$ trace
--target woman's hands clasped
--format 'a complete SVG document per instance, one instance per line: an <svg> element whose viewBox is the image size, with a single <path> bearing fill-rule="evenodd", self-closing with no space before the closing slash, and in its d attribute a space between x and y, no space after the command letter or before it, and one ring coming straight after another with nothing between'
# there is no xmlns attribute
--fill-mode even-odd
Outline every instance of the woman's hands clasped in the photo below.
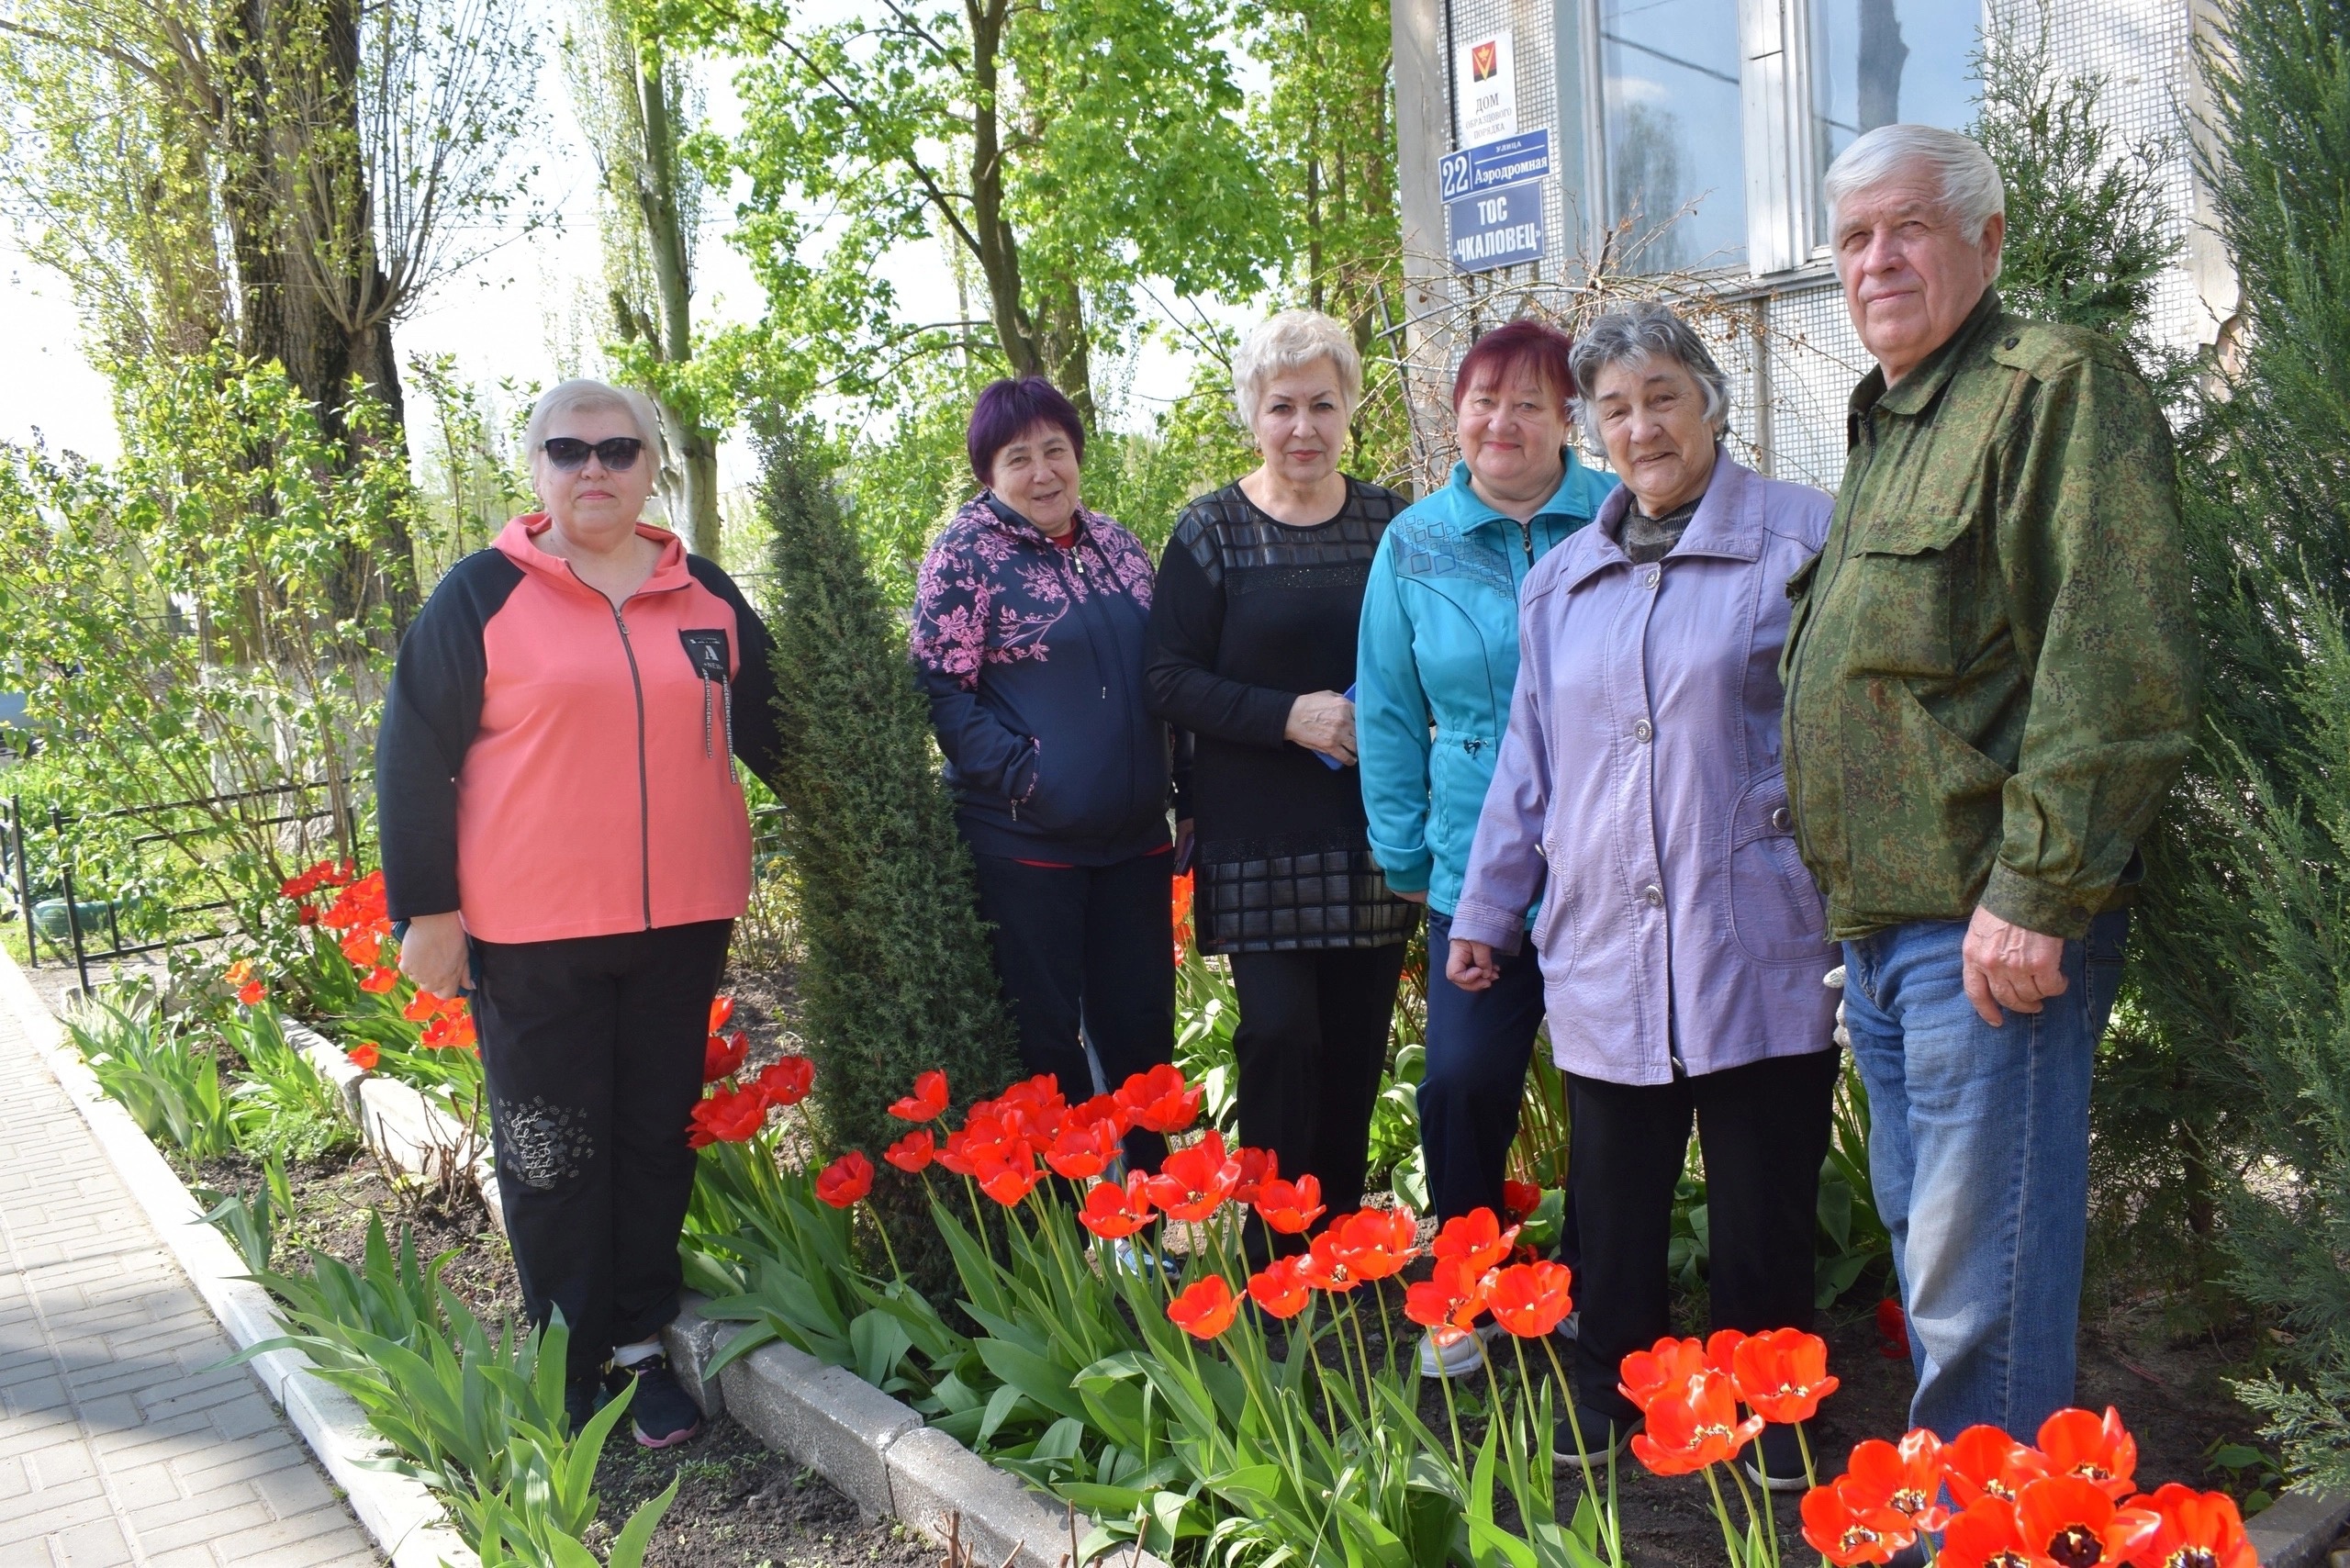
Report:
<svg viewBox="0 0 2350 1568"><path fill-rule="evenodd" d="M455 998L465 987L468 976L467 941L459 914L455 912L411 917L406 935L400 941L399 969L421 989L443 998Z"/></svg>
<svg viewBox="0 0 2350 1568"><path fill-rule="evenodd" d="M1301 695L1294 700L1284 731L1284 739L1352 767L1357 761L1354 702L1338 692L1325 690Z"/></svg>
<svg viewBox="0 0 2350 1568"><path fill-rule="evenodd" d="M1447 980L1460 989L1473 992L1489 989L1499 978L1499 968L1494 948L1486 943L1456 938L1450 940L1445 972Z"/></svg>

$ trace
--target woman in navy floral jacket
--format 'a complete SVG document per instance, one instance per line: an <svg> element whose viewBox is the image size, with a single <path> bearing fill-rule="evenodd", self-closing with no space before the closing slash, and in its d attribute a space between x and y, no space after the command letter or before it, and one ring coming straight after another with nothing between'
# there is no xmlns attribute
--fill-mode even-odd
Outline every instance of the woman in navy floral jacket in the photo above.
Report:
<svg viewBox="0 0 2350 1568"><path fill-rule="evenodd" d="M1052 1072L1072 1103L1095 1092L1084 1047L1090 1039L1110 1086L1171 1057L1173 1026L1169 730L1150 713L1143 667L1154 572L1145 550L1127 530L1078 502L1083 430L1073 405L1047 382L1035 376L992 383L978 398L967 445L982 493L960 510L928 550L919 577L911 649L929 702L961 834L973 854L982 916L993 924L994 960L1030 1073ZM1128 1137L1129 1161L1155 1170L1164 1142L1146 1131Z"/></svg>

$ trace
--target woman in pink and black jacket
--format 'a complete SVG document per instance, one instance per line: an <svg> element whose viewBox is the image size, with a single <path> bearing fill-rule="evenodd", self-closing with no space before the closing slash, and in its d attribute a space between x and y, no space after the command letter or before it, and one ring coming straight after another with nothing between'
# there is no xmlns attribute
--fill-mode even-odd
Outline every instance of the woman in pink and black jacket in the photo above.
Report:
<svg viewBox="0 0 2350 1568"><path fill-rule="evenodd" d="M421 987L445 996L470 991L485 1071L506 1226L530 1318L542 1326L559 1308L570 1330L567 1403L576 1430L608 1391L634 1379L631 1414L639 1443L656 1448L694 1437L701 1417L661 1356L657 1332L678 1310L677 1238L696 1171L688 1123L699 1094L708 1014L751 882L750 833L735 758L771 777L778 746L767 632L726 574L640 517L659 467L658 423L649 399L592 381L566 381L539 399L526 438L542 511L513 519L492 545L453 566L403 639L377 744L378 814L389 913L406 924L400 967Z"/></svg>
<svg viewBox="0 0 2350 1568"><path fill-rule="evenodd" d="M930 547L919 577L912 649L956 804L958 830L973 854L981 914L993 924L993 958L1028 1072L1053 1074L1072 1103L1095 1092L1084 1047L1090 1040L1110 1085L1171 1058L1173 1028L1169 729L1151 713L1143 670L1154 573L1148 555L1125 528L1078 502L1083 428L1070 401L1040 377L993 382L978 398L968 435L968 460L984 490L958 512ZM1165 1146L1157 1134L1137 1131L1126 1139L1129 1162L1155 1170Z"/></svg>

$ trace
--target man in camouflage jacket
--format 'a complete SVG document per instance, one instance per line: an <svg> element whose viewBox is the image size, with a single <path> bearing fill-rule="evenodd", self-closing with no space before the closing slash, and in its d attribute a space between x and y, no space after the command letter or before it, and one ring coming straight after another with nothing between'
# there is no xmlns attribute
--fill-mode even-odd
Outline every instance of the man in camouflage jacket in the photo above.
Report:
<svg viewBox="0 0 2350 1568"><path fill-rule="evenodd" d="M2074 1345L2086 1226L2090 1063L2119 981L2137 867L2135 847L2184 759L2196 719L2197 668L2168 427L2123 352L2101 336L2005 314L1995 292L2005 205L1996 167L1968 138L1917 126L1890 126L1858 139L1828 174L1837 264L1854 324L1878 365L1851 398L1849 462L1823 553L1789 583L1795 610L1783 666L1787 783L1800 854L1828 896L1832 935L1845 941L1847 1026L1874 1114L1871 1158L1877 1204L1891 1231L1919 1377L1912 1420L1948 1437L1978 1421L2026 1435L2074 1397Z"/></svg>

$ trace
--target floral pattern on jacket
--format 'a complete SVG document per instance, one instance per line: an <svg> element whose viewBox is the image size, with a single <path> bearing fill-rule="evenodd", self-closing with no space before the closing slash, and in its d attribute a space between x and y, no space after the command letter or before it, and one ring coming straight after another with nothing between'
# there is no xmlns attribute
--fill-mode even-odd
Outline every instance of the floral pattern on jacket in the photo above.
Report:
<svg viewBox="0 0 2350 1568"><path fill-rule="evenodd" d="M911 643L914 659L927 669L955 678L967 689L976 689L982 666L1048 658L1048 636L1071 610L1095 591L1122 592L1147 611L1154 578L1147 554L1132 534L1107 516L1079 509L1080 540L1064 550L1029 523L1006 520L981 496L965 504L933 544L919 572Z"/></svg>

